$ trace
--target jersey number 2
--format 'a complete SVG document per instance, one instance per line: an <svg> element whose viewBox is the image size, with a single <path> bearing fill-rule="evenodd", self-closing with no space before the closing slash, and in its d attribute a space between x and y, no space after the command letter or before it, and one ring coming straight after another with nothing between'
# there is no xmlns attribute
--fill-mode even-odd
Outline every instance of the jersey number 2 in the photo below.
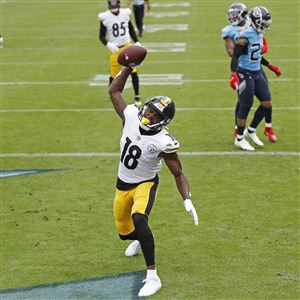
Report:
<svg viewBox="0 0 300 300"><path fill-rule="evenodd" d="M252 43L252 48L253 50L251 52L251 60L254 61L258 60L259 59L259 55L255 55L259 50L260 52L260 44L258 43L254 43L253 45Z"/></svg>
<svg viewBox="0 0 300 300"><path fill-rule="evenodd" d="M127 137L126 138L126 142L122 151L121 157L121 161L125 166L127 168L132 170L136 168L138 164L138 157L139 159L142 153L141 149L136 145L129 145L133 142Z"/></svg>

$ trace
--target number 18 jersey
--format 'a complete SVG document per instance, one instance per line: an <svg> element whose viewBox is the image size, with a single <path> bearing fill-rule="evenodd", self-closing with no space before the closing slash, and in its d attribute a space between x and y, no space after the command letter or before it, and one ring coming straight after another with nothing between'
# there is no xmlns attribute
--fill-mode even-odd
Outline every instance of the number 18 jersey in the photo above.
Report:
<svg viewBox="0 0 300 300"><path fill-rule="evenodd" d="M159 155L161 152L170 153L176 152L179 148L179 142L164 129L153 135L143 135L140 131L140 121L138 115L139 109L134 105L128 105L124 111L125 122L120 143L121 152L118 173L118 177L124 182L133 184L153 179L160 170L162 165Z"/></svg>

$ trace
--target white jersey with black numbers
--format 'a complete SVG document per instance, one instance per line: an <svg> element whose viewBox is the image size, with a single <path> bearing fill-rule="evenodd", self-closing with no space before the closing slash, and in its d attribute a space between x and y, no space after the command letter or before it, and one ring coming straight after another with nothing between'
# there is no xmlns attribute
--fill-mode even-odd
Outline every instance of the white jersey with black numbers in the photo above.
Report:
<svg viewBox="0 0 300 300"><path fill-rule="evenodd" d="M140 132L140 121L138 115L139 109L134 105L128 105L124 111L125 118L125 122L120 143L120 150L121 148L118 176L123 182L130 183L138 183L144 181L153 179L160 170L162 165L161 159L159 156L160 152L171 153L176 152L179 148L179 142L164 129L153 135L142 135Z"/></svg>
<svg viewBox="0 0 300 300"><path fill-rule="evenodd" d="M99 21L103 23L103 24L107 29L107 40L115 45L119 47L124 45L129 42L130 42L129 25L128 24L130 20L131 10L132 9L126 8L120 8L119 13L118 15L113 14L110 10L108 10L102 13L99 13L98 16Z"/></svg>

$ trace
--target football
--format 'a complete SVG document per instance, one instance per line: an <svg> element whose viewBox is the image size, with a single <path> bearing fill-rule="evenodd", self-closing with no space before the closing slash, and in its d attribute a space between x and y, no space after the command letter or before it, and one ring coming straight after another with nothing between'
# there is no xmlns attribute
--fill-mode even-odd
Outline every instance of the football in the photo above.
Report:
<svg viewBox="0 0 300 300"><path fill-rule="evenodd" d="M122 50L119 55L118 58L118 62L119 64L124 66L133 67L137 66L141 64L145 58L147 54L147 49L143 48L144 47L134 45L130 45Z"/></svg>

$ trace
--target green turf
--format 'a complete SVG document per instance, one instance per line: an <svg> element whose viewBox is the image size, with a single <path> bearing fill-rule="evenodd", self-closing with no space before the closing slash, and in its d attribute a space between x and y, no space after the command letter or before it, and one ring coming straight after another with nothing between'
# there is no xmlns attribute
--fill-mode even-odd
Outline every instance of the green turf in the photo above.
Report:
<svg viewBox="0 0 300 300"><path fill-rule="evenodd" d="M163 283L163 289L152 299L298 299L299 293L299 156L258 155L254 156L183 156L182 161L185 173L189 179L194 203L199 215L199 227L194 226L191 217L185 212L173 178L166 168L162 169L158 194L150 219L156 242L158 271ZM66 282L144 270L143 257L126 258L123 252L128 243L119 240L114 225L112 209L118 161L117 157L43 157L9 158L1 158L1 170L63 168L65 171L0 179L1 189L1 289L25 287L56 282ZM8 1L1 3L1 33L4 37L5 47L1 50L1 82L66 82L52 85L1 85L1 110L32 109L87 109L112 108L105 87L91 87L87 84L98 74L108 74L108 50L98 42L97 13L106 8L105 1ZM118 152L122 124L114 112L1 112L1 153L55 153ZM190 17L156 19L146 16L145 24L176 23L190 25L187 32L165 31L146 33L140 42L187 42L187 53L149 53L143 66L138 69L141 74L182 73L184 80L230 79L229 62L219 31L227 24L226 11L231 1L215 1L190 1L191 7L162 8L161 11L190 11ZM263 125L259 127L258 134L265 143L265 147L257 152L299 152L299 1L247 1L246 6L263 5L269 8L273 19L271 29L267 34L269 50L265 57L283 70L282 80L276 81L273 73L267 70L274 103L273 124L278 136L278 142L272 145L263 134ZM169 130L181 141L181 151L209 152L238 151L233 145L233 119L236 96L227 83L215 81L208 83L193 81L177 86L140 86L143 99L158 94L167 94L173 98L177 107L220 108L233 109L212 111L178 111ZM130 103L133 97L132 89L127 89L124 94Z"/></svg>

